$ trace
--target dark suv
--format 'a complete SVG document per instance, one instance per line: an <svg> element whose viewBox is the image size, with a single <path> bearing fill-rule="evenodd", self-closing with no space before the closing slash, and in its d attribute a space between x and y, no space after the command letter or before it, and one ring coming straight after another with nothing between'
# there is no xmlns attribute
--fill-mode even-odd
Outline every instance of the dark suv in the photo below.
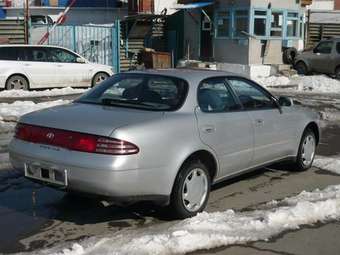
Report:
<svg viewBox="0 0 340 255"><path fill-rule="evenodd" d="M313 72L326 74L333 75L338 79L340 79L340 38L332 38L332 39L320 41L317 46L313 49L309 51L305 51L301 53L296 57L295 62L295 68L299 74L305 75Z"/></svg>

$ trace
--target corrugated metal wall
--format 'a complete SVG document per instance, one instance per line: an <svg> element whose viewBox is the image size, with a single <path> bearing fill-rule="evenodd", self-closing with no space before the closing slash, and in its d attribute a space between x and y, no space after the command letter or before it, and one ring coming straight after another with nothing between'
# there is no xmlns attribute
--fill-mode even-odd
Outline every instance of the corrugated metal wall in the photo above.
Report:
<svg viewBox="0 0 340 255"><path fill-rule="evenodd" d="M0 35L1 41L5 42L8 41L8 43L13 44L21 44L25 43L25 33L24 20L20 19L2 19L4 20L0 20Z"/></svg>
<svg viewBox="0 0 340 255"><path fill-rule="evenodd" d="M328 39L332 37L340 37L340 24L326 24L314 23L310 23L309 26L308 31L308 35L307 48L314 46L318 42L323 39Z"/></svg>

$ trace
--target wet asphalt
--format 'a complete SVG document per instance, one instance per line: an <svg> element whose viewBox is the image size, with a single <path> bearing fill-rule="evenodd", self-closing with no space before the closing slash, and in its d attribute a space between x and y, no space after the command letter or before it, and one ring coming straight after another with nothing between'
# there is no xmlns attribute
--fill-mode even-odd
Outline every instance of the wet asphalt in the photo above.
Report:
<svg viewBox="0 0 340 255"><path fill-rule="evenodd" d="M170 221L166 213L149 204L139 204L124 208L105 204L94 199L84 198L59 191L31 182L8 166L0 172L0 253L11 253L25 251L32 251L57 245L79 241L94 235L103 235L110 234L123 229L143 227ZM340 183L340 177L318 169L313 169L303 173L293 173L281 167L261 169L255 172L226 182L214 187L208 204L207 211L220 211L232 208L236 210L243 210L255 207L259 204L275 199L279 199L297 194L303 190L310 190L314 188L322 188L328 185ZM327 122L323 129L323 137L318 150L319 155L329 156L340 155L340 125L336 122ZM330 96L326 98L298 95L292 95L297 99L317 110L331 107L338 111L339 98ZM227 249L223 248L210 251L202 251L197 253L208 254L281 254L274 252L276 248L272 252L263 250L252 244L248 247L232 247ZM8 141L12 134L1 134L0 139L0 154L6 153ZM291 254L301 254L293 250ZM330 250L328 254L337 254ZM334 244L334 249L338 247ZM251 247L255 247L252 251Z"/></svg>

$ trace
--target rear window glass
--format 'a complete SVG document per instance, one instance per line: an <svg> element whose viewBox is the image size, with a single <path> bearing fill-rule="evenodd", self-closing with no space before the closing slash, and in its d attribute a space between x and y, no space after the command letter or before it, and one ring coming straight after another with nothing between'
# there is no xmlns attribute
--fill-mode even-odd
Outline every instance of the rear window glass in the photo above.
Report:
<svg viewBox="0 0 340 255"><path fill-rule="evenodd" d="M25 59L24 52L23 48L17 47L0 47L0 60L4 60L21 61Z"/></svg>
<svg viewBox="0 0 340 255"><path fill-rule="evenodd" d="M157 111L173 111L178 109L183 103L187 94L188 86L185 81L177 78L158 75L142 74L118 74L107 80L80 98L75 102L85 103L89 103L122 107L134 108Z"/></svg>

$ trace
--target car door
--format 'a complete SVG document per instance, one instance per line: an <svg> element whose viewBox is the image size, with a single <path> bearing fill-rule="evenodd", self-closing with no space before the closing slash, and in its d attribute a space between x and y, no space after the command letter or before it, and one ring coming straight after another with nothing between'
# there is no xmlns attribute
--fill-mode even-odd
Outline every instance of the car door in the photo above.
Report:
<svg viewBox="0 0 340 255"><path fill-rule="evenodd" d="M60 86L70 86L74 87L79 86L83 87L84 86L89 86L91 83L93 69L92 65L91 65L84 60L84 62L78 62L79 56L71 52L64 49L60 48L49 47L48 50L55 65L56 71L57 81Z"/></svg>
<svg viewBox="0 0 340 255"><path fill-rule="evenodd" d="M329 64L331 60L334 43L333 41L324 41L322 42L321 42L314 48L313 53L311 59L311 66L313 70L314 71L322 73L330 73L329 66Z"/></svg>
<svg viewBox="0 0 340 255"><path fill-rule="evenodd" d="M55 87L56 85L56 72L54 63L50 62L50 59L48 53L44 47L25 47L25 60L23 63L23 67L26 73L30 79L33 83L34 87L40 88Z"/></svg>
<svg viewBox="0 0 340 255"><path fill-rule="evenodd" d="M198 124L200 139L216 153L220 166L220 171L217 177L218 179L245 169L249 167L253 156L253 127L249 115L245 112L240 111L241 107L237 102L226 82L225 77L209 79L202 81L198 89L198 106L196 112L196 116Z"/></svg>
<svg viewBox="0 0 340 255"><path fill-rule="evenodd" d="M228 80L231 86L243 107L244 111L248 113L254 127L254 155L252 165L259 165L291 155L295 137L294 125L288 113L282 111L274 100L270 93L255 83L247 79L239 77L229 77Z"/></svg>

